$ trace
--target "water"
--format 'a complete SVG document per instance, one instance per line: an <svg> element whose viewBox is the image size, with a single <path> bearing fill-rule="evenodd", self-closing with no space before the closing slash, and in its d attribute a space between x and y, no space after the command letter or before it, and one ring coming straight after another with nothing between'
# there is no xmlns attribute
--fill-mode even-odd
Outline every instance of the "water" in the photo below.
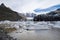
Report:
<svg viewBox="0 0 60 40"><path fill-rule="evenodd" d="M27 21L19 21L15 22L5 21L4 22L0 22L0 24L3 24L3 25L17 28L17 30L7 34L13 37L13 38L17 38L17 40L60 40L60 21L56 21L50 22L49 21L47 22L41 21L43 22L39 22ZM25 30L28 29L30 30ZM0 25L0 26L1 26L2 25ZM20 26L21 26L21 27L20 28ZM51 29L52 28L54 29Z"/></svg>
<svg viewBox="0 0 60 40"><path fill-rule="evenodd" d="M15 38L17 38L17 40L60 40L60 30L34 30L28 31L24 30L21 34L19 31L19 30L12 33L9 33L9 35Z"/></svg>

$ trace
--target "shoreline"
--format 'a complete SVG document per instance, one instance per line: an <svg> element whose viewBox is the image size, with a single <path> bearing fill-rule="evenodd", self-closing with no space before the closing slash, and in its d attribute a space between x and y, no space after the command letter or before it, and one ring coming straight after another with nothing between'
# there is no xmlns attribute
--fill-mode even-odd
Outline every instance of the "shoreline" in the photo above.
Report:
<svg viewBox="0 0 60 40"><path fill-rule="evenodd" d="M6 33L8 32L6 32L2 29L0 27L0 40L17 40L15 37L15 39L9 35Z"/></svg>

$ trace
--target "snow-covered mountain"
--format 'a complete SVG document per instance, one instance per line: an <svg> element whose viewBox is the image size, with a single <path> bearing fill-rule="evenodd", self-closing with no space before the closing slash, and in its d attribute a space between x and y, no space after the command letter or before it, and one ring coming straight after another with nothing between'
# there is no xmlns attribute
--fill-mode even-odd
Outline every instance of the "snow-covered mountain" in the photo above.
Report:
<svg viewBox="0 0 60 40"><path fill-rule="evenodd" d="M60 4L56 5L55 5L48 8L43 9L39 8L38 8L33 11L38 12L50 12L60 8Z"/></svg>
<svg viewBox="0 0 60 40"><path fill-rule="evenodd" d="M37 15L33 13L26 13L26 15L24 16L29 17L33 17Z"/></svg>

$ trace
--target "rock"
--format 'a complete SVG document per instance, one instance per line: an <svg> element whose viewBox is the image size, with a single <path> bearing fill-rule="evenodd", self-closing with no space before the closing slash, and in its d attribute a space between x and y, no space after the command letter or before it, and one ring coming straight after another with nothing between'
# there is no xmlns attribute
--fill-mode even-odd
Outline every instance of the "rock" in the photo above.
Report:
<svg viewBox="0 0 60 40"><path fill-rule="evenodd" d="M2 32L0 28L0 40L17 40L15 37L15 39L12 37L11 37L8 35L3 31ZM3 29L2 28L2 30L3 30Z"/></svg>

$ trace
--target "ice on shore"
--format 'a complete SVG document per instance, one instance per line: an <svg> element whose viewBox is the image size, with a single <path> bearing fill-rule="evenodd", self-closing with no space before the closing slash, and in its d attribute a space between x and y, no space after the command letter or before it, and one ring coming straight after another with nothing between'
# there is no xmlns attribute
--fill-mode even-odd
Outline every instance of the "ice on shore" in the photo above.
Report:
<svg viewBox="0 0 60 40"><path fill-rule="evenodd" d="M11 27L11 28L15 27L17 29L21 28L24 29L49 29L49 27L53 27L60 28L60 21L58 21L48 22L50 21L44 22L45 21L39 22L27 21L1 21L0 24L0 28L1 26L5 27L3 26L7 27Z"/></svg>

